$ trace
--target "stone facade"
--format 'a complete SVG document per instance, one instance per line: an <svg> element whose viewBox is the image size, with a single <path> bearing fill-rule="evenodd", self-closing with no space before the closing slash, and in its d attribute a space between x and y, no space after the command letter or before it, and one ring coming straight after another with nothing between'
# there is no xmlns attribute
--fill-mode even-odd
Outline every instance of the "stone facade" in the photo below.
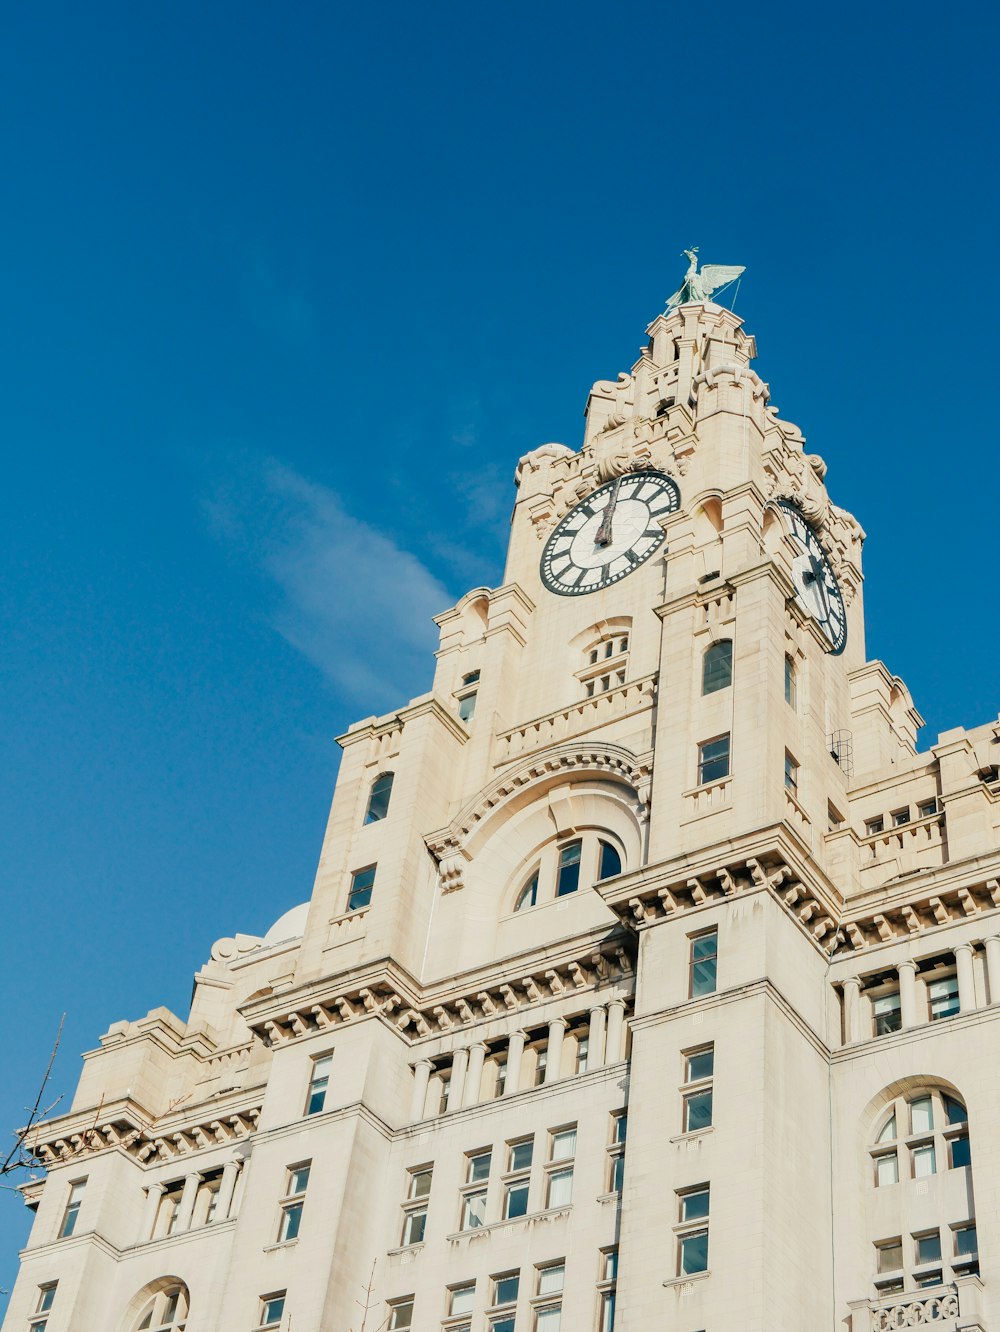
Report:
<svg viewBox="0 0 1000 1332"><path fill-rule="evenodd" d="M827 496L824 464L769 404L741 319L713 304L689 304L655 320L633 372L591 389L582 451L546 444L520 459L507 569L500 587L474 589L442 616L433 690L391 715L359 721L340 740L344 754L312 896L261 937L219 940L198 976L186 1022L164 1009L112 1026L89 1055L70 1111L40 1127L34 1145L47 1174L22 1190L36 1217L3 1331L360 1332L368 1284L372 1328L493 1332L866 1332L929 1323L945 1332L1000 1328L1000 1141L995 1069L1000 1058L1000 723L947 732L924 754L914 748L921 720L903 682L864 653L860 526ZM654 520L655 551L605 588L555 596L540 579L540 557L557 526L599 488L646 471L672 477L681 502ZM846 611L846 646L835 652L815 612L838 588ZM780 500L793 504L829 563L804 563Z"/></svg>

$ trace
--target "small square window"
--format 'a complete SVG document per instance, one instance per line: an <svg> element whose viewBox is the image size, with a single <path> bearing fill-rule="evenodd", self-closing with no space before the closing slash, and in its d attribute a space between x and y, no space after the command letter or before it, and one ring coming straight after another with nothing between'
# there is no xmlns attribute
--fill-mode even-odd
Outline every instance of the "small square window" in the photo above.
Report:
<svg viewBox="0 0 1000 1332"><path fill-rule="evenodd" d="M514 1271L493 1278L493 1287L492 1306L497 1307L517 1302L519 1289L519 1271Z"/></svg>
<svg viewBox="0 0 1000 1332"><path fill-rule="evenodd" d="M563 1262L547 1265L538 1269L537 1294L543 1296L561 1293L564 1289L565 1267Z"/></svg>
<svg viewBox="0 0 1000 1332"><path fill-rule="evenodd" d="M508 1171L517 1171L530 1169L533 1155L533 1138L518 1142L510 1143L508 1154Z"/></svg>
<svg viewBox="0 0 1000 1332"><path fill-rule="evenodd" d="M414 1303L412 1296L390 1304L390 1319L387 1332L401 1332L405 1329L409 1330L412 1326Z"/></svg>
<svg viewBox="0 0 1000 1332"><path fill-rule="evenodd" d="M971 1153L968 1133L964 1133L952 1137L949 1141L950 1168L959 1168L971 1166Z"/></svg>
<svg viewBox="0 0 1000 1332"><path fill-rule="evenodd" d="M907 807L894 811L891 816L893 827L903 826L911 822L910 811Z"/></svg>
<svg viewBox="0 0 1000 1332"><path fill-rule="evenodd" d="M281 1291L260 1298L260 1325L262 1329L279 1327L284 1314L286 1297L286 1291Z"/></svg>
<svg viewBox="0 0 1000 1332"><path fill-rule="evenodd" d="M487 1151L471 1154L467 1157L467 1164L466 1183L472 1183L480 1182L489 1178L491 1163L491 1151Z"/></svg>
<svg viewBox="0 0 1000 1332"><path fill-rule="evenodd" d="M940 1232L935 1230L926 1234L914 1236L914 1243L915 1261L918 1266L933 1262L940 1262L942 1255Z"/></svg>
<svg viewBox="0 0 1000 1332"><path fill-rule="evenodd" d="M347 909L351 912L365 908L370 904L376 872L376 866L372 865L361 870L355 871L352 876Z"/></svg>
<svg viewBox="0 0 1000 1332"><path fill-rule="evenodd" d="M557 1131L551 1133L550 1161L560 1161L572 1159L576 1153L577 1131L575 1127Z"/></svg>
<svg viewBox="0 0 1000 1332"><path fill-rule="evenodd" d="M689 1083L698 1081L714 1076L714 1046L709 1046L702 1049L690 1052L685 1057L685 1082Z"/></svg>
<svg viewBox="0 0 1000 1332"><path fill-rule="evenodd" d="M977 1232L975 1224L968 1224L954 1228L955 1258L975 1258L978 1254Z"/></svg>
<svg viewBox="0 0 1000 1332"><path fill-rule="evenodd" d="M709 1188L705 1186L697 1189L691 1190L680 1195L680 1219L682 1223L705 1218L709 1213L709 1201L710 1193Z"/></svg>
<svg viewBox="0 0 1000 1332"><path fill-rule="evenodd" d="M880 817L866 820L866 835L871 836L879 834L884 831L884 819Z"/></svg>
<svg viewBox="0 0 1000 1332"><path fill-rule="evenodd" d="M876 1244L877 1270L879 1274L898 1271L902 1268L902 1244L899 1238Z"/></svg>
<svg viewBox="0 0 1000 1332"><path fill-rule="evenodd" d="M898 990L872 998L872 1008L875 1036L881 1036L901 1030L901 1011L900 996Z"/></svg>
<svg viewBox="0 0 1000 1332"><path fill-rule="evenodd" d="M681 1236L679 1242L679 1276L694 1275L708 1270L708 1229L703 1228Z"/></svg>
<svg viewBox="0 0 1000 1332"><path fill-rule="evenodd" d="M409 1171L408 1198L413 1199L426 1197L430 1191L433 1174L433 1168L430 1167Z"/></svg>
<svg viewBox="0 0 1000 1332"><path fill-rule="evenodd" d="M683 1122L683 1132L693 1132L710 1127L712 1123L713 1093L710 1089L689 1094L683 1098L684 1113Z"/></svg>
<svg viewBox="0 0 1000 1332"><path fill-rule="evenodd" d="M475 1302L475 1282L451 1288L450 1292L449 1309L450 1316L459 1316L472 1313Z"/></svg>
<svg viewBox="0 0 1000 1332"><path fill-rule="evenodd" d="M918 804L918 818L927 818L936 815L937 811L937 799L922 802Z"/></svg>
<svg viewBox="0 0 1000 1332"><path fill-rule="evenodd" d="M927 985L929 1008L929 1016L931 1021L939 1020L958 1014L960 1007L957 975L929 981Z"/></svg>
<svg viewBox="0 0 1000 1332"><path fill-rule="evenodd" d="M53 1307L58 1282L52 1282L39 1287L39 1296L36 1308L36 1312L40 1313L47 1312Z"/></svg>
<svg viewBox="0 0 1000 1332"><path fill-rule="evenodd" d="M947 1124L952 1125L964 1124L968 1122L968 1113L964 1105L951 1097L943 1095L943 1102Z"/></svg>

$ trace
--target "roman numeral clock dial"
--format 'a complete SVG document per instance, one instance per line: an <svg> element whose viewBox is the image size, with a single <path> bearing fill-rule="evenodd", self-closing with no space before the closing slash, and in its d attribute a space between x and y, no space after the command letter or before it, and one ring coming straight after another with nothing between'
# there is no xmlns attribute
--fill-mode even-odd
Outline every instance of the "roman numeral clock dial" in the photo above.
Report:
<svg viewBox="0 0 1000 1332"><path fill-rule="evenodd" d="M793 574L796 590L796 599L802 607L817 623L829 643L829 651L836 655L844 651L847 639L846 610L842 592L827 555L810 525L795 504L781 500L776 504L785 517L796 552L793 558Z"/></svg>
<svg viewBox="0 0 1000 1332"><path fill-rule="evenodd" d="M650 558L662 544L665 536L659 521L679 508L680 494L673 480L654 470L627 474L601 487L562 518L547 541L541 557L540 574L544 585L556 595L573 596L598 591L619 581Z"/></svg>

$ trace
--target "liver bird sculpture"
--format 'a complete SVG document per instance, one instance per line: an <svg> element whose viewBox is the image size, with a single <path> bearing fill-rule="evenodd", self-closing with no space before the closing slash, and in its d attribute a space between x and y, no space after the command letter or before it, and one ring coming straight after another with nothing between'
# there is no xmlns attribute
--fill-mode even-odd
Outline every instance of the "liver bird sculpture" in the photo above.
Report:
<svg viewBox="0 0 1000 1332"><path fill-rule="evenodd" d="M698 260L698 246L684 251L690 262L681 287L667 300L667 310L686 303L708 301L714 291L718 290L740 277L745 270L745 266L719 265L703 265L700 274L697 270Z"/></svg>

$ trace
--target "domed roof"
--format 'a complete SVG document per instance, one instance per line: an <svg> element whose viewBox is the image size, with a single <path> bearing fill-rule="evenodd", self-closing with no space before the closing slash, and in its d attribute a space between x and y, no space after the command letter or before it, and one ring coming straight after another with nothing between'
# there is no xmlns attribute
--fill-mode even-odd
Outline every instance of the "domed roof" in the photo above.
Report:
<svg viewBox="0 0 1000 1332"><path fill-rule="evenodd" d="M309 903L305 902L294 907L282 915L269 929L264 937L263 943L264 947L269 947L278 943L289 941L301 937L304 931L308 911Z"/></svg>

